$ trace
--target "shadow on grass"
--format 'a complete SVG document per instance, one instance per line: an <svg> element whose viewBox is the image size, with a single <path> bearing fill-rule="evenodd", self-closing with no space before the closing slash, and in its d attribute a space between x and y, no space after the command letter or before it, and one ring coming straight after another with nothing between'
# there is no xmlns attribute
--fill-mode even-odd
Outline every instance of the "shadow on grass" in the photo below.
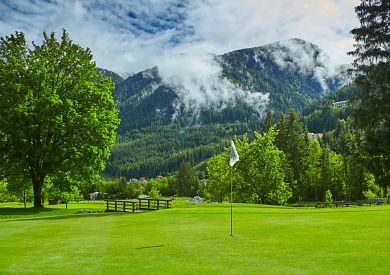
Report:
<svg viewBox="0 0 390 275"><path fill-rule="evenodd" d="M6 207L4 208L0 208L0 216L19 216L34 215L44 213L49 213L54 211L58 211L60 209L46 208L10 208Z"/></svg>
<svg viewBox="0 0 390 275"><path fill-rule="evenodd" d="M46 215L40 215L38 214L34 216L34 214L28 214L24 217L23 218L21 213L20 217L16 215L12 216L10 216L8 220L7 217L4 221L12 222L19 221L32 221L53 220L57 220L72 219L84 217L94 217L94 218L107 216L110 215L125 215L130 213L125 213L119 212L121 213L103 212L72 212L65 213L62 211L58 211L60 212L53 212L51 216L49 211L49 217ZM49 209L50 212L50 210L59 210L57 209Z"/></svg>

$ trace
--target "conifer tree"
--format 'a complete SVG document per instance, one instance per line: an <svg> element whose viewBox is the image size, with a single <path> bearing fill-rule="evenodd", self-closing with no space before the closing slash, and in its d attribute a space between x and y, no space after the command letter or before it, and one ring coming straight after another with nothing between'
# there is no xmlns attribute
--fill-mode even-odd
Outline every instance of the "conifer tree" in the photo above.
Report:
<svg viewBox="0 0 390 275"><path fill-rule="evenodd" d="M281 119L278 126L278 134L276 138L276 146L285 153L288 164L285 168L286 174L286 181L289 182L293 192L293 198L299 200L303 199L304 187L304 173L307 167L307 161L308 147L305 141L304 132L301 124L296 113L291 111L286 118ZM292 170L292 174L287 171Z"/></svg>
<svg viewBox="0 0 390 275"><path fill-rule="evenodd" d="M176 178L176 187L178 195L183 196L194 196L197 194L199 187L199 180L196 175L195 171L191 166L190 162L186 161L184 161L177 173Z"/></svg>
<svg viewBox="0 0 390 275"><path fill-rule="evenodd" d="M358 126L362 127L366 132L367 150L371 156L371 163L374 165L373 170L385 193L390 182L390 70L390 1L386 0L362 0L355 10L361 26L351 31L356 42L354 51L348 53L355 57L353 73L359 92L355 100L356 108L355 116Z"/></svg>
<svg viewBox="0 0 390 275"><path fill-rule="evenodd" d="M264 125L261 132L268 132L269 129L274 126L274 124L272 116L272 111L269 109L267 109L266 113L266 117L264 123Z"/></svg>

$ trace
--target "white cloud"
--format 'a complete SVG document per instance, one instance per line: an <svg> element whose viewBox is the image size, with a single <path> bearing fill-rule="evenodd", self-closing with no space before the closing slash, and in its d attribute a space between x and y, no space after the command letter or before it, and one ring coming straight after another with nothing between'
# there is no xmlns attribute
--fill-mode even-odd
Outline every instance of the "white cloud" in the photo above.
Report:
<svg viewBox="0 0 390 275"><path fill-rule="evenodd" d="M203 108L212 108L219 111L229 106L234 106L237 100L244 102L253 108L255 112L254 115L262 115L269 100L269 95L259 92L246 90L221 77L221 68L215 59L213 55L206 55L201 52L192 52L191 55L187 54L182 54L174 56L170 55L166 55L161 58L159 62L159 72L164 81L170 85L176 92L179 99L174 103L175 113L173 118L182 112L192 112L196 117Z"/></svg>
<svg viewBox="0 0 390 275"><path fill-rule="evenodd" d="M263 45L272 42L297 37L317 44L338 62L348 62L352 59L346 56L346 51L352 49L353 41L348 31L358 24L353 8L359 0L342 1L338 0L281 0L275 1L235 0L191 1L187 3L179 0L154 1L148 0L134 2L122 0L110 1L98 0L94 1L62 0L55 2L18 0L20 1L11 1L12 10L4 4L0 4L0 11L3 15L0 19L0 36L18 30L26 32L30 39L41 41L41 32L59 31L64 28L68 30L72 39L84 46L90 47L99 66L119 71L131 71L135 72L154 65L159 61L161 55L167 53L179 54L185 47L188 52L201 49L205 54L212 53L219 54L241 48ZM171 42L174 37L180 37L181 46L177 47Z"/></svg>
<svg viewBox="0 0 390 275"><path fill-rule="evenodd" d="M217 0L187 1L175 0L155 1L151 0L135 1L117 0L113 1L99 0L91 1L71 0L43 1L20 0L16 1L0 2L0 36L19 30L25 32L30 40L41 41L43 31L60 33L63 28L69 31L71 39L83 46L91 49L98 66L120 72L137 72L157 65L164 79L173 85L185 87L177 92L185 107L193 106L198 107L213 103L223 108L226 103L238 97L244 98L260 108L266 100L264 96L258 93L252 95L219 78L221 70L211 57L210 53L220 54L237 49L258 46L277 41L297 37L315 43L325 50L337 63L347 63L352 60L345 53L352 49L353 41L348 31L358 25L353 8L360 1L356 0L280 0L276 1L270 0ZM319 79L331 69L326 72L317 72Z"/></svg>

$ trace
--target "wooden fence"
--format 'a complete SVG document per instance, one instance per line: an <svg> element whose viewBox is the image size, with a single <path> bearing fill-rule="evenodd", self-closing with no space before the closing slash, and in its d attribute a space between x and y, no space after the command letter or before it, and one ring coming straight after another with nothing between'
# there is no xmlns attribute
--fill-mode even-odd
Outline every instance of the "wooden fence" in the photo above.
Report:
<svg viewBox="0 0 390 275"><path fill-rule="evenodd" d="M106 200L106 209L109 213L111 211L120 212L124 212L129 211L136 212L134 211L138 210L138 205L137 201L131 200Z"/></svg>
<svg viewBox="0 0 390 275"><path fill-rule="evenodd" d="M172 200L170 199L160 199L144 198L140 199L138 199L139 207L139 209L150 210L158 210L161 208L171 208Z"/></svg>
<svg viewBox="0 0 390 275"><path fill-rule="evenodd" d="M109 211L122 212L130 211L134 212L137 210L158 210L164 208L171 208L172 204L172 200L170 199L161 199L141 198L143 199L133 200L106 200L106 209L109 213Z"/></svg>

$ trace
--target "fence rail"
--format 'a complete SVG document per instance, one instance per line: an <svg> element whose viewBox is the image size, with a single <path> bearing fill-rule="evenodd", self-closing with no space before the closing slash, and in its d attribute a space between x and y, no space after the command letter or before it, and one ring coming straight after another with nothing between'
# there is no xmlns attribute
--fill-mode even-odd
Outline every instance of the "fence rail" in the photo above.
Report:
<svg viewBox="0 0 390 275"><path fill-rule="evenodd" d="M106 202L106 200L81 200L79 201L71 201L68 203L79 204L105 204Z"/></svg>
<svg viewBox="0 0 390 275"><path fill-rule="evenodd" d="M106 200L105 202L107 211L124 212L132 210L133 213L137 210L158 210L162 208L171 208L172 200L170 199L160 199L142 198L144 199L132 200Z"/></svg>
<svg viewBox="0 0 390 275"><path fill-rule="evenodd" d="M112 211L119 212L117 211L124 212L129 211L136 212L134 211L138 210L138 205L137 201L131 200L106 200L106 209L108 212Z"/></svg>
<svg viewBox="0 0 390 275"><path fill-rule="evenodd" d="M145 198L141 198L143 199L138 199L139 207L139 209L152 210L158 210L161 208L171 208L172 199L159 199Z"/></svg>

